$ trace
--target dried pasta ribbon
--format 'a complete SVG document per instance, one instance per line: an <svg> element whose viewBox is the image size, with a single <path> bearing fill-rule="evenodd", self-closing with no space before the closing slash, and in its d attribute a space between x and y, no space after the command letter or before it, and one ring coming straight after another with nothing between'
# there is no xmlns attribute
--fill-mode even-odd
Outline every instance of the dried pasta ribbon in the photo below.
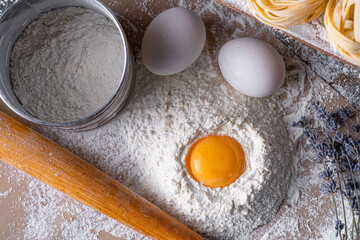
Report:
<svg viewBox="0 0 360 240"><path fill-rule="evenodd" d="M326 9L325 14L325 25L330 43L334 45L334 46L344 57L357 64L360 65L360 0L330 0Z"/></svg>
<svg viewBox="0 0 360 240"><path fill-rule="evenodd" d="M256 18L262 22L269 25L281 28L284 28L288 26L302 24L313 20L319 17L325 10L328 0L248 0L248 5L251 11Z"/></svg>

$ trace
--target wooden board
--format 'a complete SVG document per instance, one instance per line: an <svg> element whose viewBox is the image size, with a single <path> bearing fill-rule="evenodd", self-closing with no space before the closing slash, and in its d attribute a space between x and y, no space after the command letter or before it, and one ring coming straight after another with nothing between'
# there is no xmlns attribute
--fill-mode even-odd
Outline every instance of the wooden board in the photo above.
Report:
<svg viewBox="0 0 360 240"><path fill-rule="evenodd" d="M326 32L325 27L323 23L323 14L317 19L312 22L297 26L293 26L286 29L280 29L273 27L275 30L285 34L313 48L326 54L350 65L357 68L360 68L360 66L350 61L345 58L331 46L325 33ZM215 0L218 2L238 12L258 21L253 15L246 4L247 0Z"/></svg>

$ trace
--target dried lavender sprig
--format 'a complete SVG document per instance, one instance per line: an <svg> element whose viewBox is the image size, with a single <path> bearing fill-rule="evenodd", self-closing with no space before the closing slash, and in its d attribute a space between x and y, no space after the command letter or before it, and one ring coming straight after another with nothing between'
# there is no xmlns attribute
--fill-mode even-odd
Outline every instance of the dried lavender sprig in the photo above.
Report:
<svg viewBox="0 0 360 240"><path fill-rule="evenodd" d="M345 179L341 171L341 178L347 192L345 193L347 194L343 194L347 199L350 206L352 206L352 201L353 199L351 197L351 191L353 188L353 184L351 180L353 179L347 179L347 181L345 181ZM358 233L358 228L356 224L356 221L354 211L351 211L353 220L351 231L351 234L352 238L350 239L354 239L354 227L356 231L356 233ZM356 234L357 238L355 239L359 239L359 236L360 235Z"/></svg>
<svg viewBox="0 0 360 240"><path fill-rule="evenodd" d="M345 230L345 234L344 239L347 239L347 222L345 206L344 199L342 194L340 194L342 207L343 215ZM340 176L337 164L335 164L336 168L337 177L339 182L339 190L342 191L341 186L340 180Z"/></svg>
<svg viewBox="0 0 360 240"><path fill-rule="evenodd" d="M298 122L294 122L293 126L304 128L304 133L308 140L307 146L316 152L315 162L324 164L324 168L319 177L327 181L320 190L325 194L329 194L332 196L337 222L342 223L339 219L334 195L339 190L340 194L344 219L343 228L337 229L337 235L342 239L341 234L341 230L345 228L344 240L348 238L348 233L344 200L343 196L347 198L352 213L353 223L351 230L353 236L354 227L355 228L357 239L359 238L359 215L357 225L354 212L360 215L358 198L359 198L357 191L360 185L355 180L354 172L360 172L360 155L359 153L360 141L355 141L350 137L340 133L339 130L342 123L346 124L347 120L351 121L353 131L360 131L360 125L353 123L351 118L356 114L350 109L342 107L335 112L329 112L317 102L311 103L311 110L315 112L315 116L320 122L322 138L320 138L316 131L312 128L309 120L302 117ZM350 173L352 180L345 181L344 174L348 175ZM339 182L338 186L334 178L334 172ZM341 183L343 181L344 191L342 189Z"/></svg>
<svg viewBox="0 0 360 240"><path fill-rule="evenodd" d="M359 235L360 219L360 212L359 210L360 202L358 194L355 194L357 205L356 212L357 210L356 215L358 215L357 230L357 235L356 233L357 239L359 239ZM351 177L353 178L351 178L353 185L353 190L356 191L359 189L359 184L360 183L356 182L353 171L353 168L352 168L350 163L349 162ZM354 223L356 226L356 221L354 218ZM351 205L352 209L356 209L352 206L354 205ZM354 215L354 211L352 211L353 217ZM348 161L350 161L349 158L348 159L347 157ZM351 181L350 184L351 186ZM357 164L359 164L358 162Z"/></svg>

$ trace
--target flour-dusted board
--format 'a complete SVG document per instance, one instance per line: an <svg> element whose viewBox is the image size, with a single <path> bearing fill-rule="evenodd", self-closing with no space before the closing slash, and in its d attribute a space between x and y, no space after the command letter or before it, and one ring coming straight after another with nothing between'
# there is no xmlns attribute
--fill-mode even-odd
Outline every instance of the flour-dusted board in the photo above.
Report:
<svg viewBox="0 0 360 240"><path fill-rule="evenodd" d="M307 45L320 51L355 67L360 68L360 66L350 61L345 58L340 54L336 50L329 42L324 24L324 17L322 14L319 18L311 22L300 25L290 27L286 29L282 29L274 28L277 30ZM222 4L254 19L257 20L251 12L247 4L247 0L215 0Z"/></svg>
<svg viewBox="0 0 360 240"><path fill-rule="evenodd" d="M165 9L179 5L193 10L201 16L205 23L207 30L207 42L204 52L198 61L185 73L179 73L179 81L183 77L187 77L190 72L196 82L197 71L206 71L205 67L212 67L214 74L212 78L223 80L217 64L217 55L221 47L226 41L238 37L255 37L265 40L277 49L286 60L288 73L286 86L280 92L279 98L284 101L284 109L286 116L303 114L308 103L313 99L317 99L330 108L341 106L351 107L342 97L303 63L279 40L264 25L212 1L168 1L164 0L156 1L142 0L132 1L107 0L103 2L116 13L125 30L137 61L136 67L138 71L144 73L144 67L139 56L142 37L146 28L153 18ZM101 214L50 188L10 166L0 161L0 239L108 239L141 239L142 236ZM253 233L253 239L318 239L322 237L326 239L332 239L334 233L333 228L333 213L329 199L319 193L319 185L317 175L318 170L311 161L304 158L292 167L296 170L296 180L292 184L290 196L283 203L275 220L266 225L259 228ZM66 141L68 133L64 131L56 131L40 126L31 126L48 137L64 146L113 177L118 178L109 166L104 165L100 156L109 149L94 149L90 152L88 146L93 139L88 138L82 139L83 147ZM101 138L101 129L95 129L90 135ZM0 109L14 115L2 104ZM105 137L116 137L117 132L113 132L111 136ZM136 81L142 81L139 75ZM115 124L112 120L107 124ZM127 183L122 178L120 182Z"/></svg>

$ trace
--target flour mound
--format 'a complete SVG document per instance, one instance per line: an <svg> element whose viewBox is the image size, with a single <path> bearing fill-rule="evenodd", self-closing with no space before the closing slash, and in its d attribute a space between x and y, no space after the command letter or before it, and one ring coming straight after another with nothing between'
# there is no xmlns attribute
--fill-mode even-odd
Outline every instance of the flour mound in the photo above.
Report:
<svg viewBox="0 0 360 240"><path fill-rule="evenodd" d="M195 230L208 236L223 238L229 238L249 235L255 228L268 222L275 217L277 211L286 194L291 175L289 165L292 161L290 141L280 107L275 98L259 99L246 97L235 91L224 81L220 78L210 79L188 79L172 77L167 79L151 80L142 88L125 113L126 117L119 128L121 135L127 133L129 139L136 139L132 144L132 156L127 156L130 161L140 166L141 172L133 179L128 175L124 178L130 180L129 185L138 192L170 214ZM185 164L185 157L188 150L193 143L200 138L212 134L230 136L236 139L244 148L247 166L245 173L232 184L223 188L212 188L206 187L193 180L186 171Z"/></svg>

